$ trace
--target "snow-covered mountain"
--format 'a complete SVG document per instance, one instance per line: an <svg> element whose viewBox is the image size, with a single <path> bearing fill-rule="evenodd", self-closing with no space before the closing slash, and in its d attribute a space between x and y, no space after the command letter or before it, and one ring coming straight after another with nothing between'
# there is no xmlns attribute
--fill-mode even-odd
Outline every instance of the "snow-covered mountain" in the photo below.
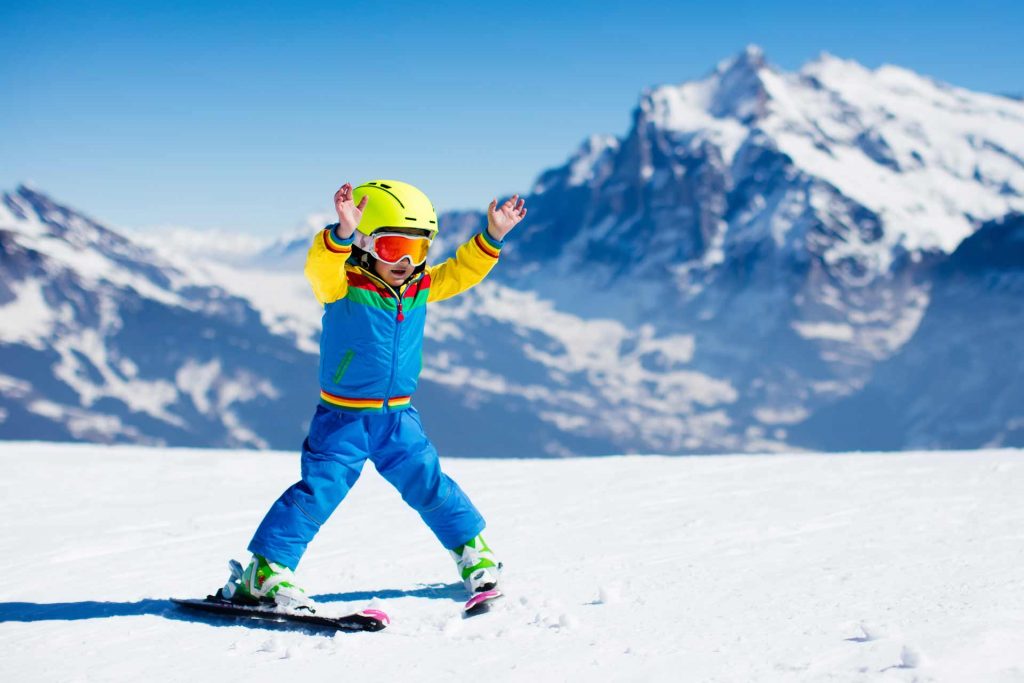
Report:
<svg viewBox="0 0 1024 683"><path fill-rule="evenodd" d="M664 412L644 415L679 425L685 412L691 419L684 429L700 449L764 447L788 439L788 428L839 398L855 393L868 380L876 364L890 357L911 338L928 306L937 268L979 223L1024 208L1024 106L1013 100L954 88L891 65L874 70L824 54L794 74L772 67L755 47L721 64L704 79L676 86L662 86L642 94L630 131L624 137L591 136L565 164L540 174L529 199L531 218L510 241L498 280L515 288L537 292L559 310L586 318L612 318L634 329L647 325L656 335L684 335L686 354L650 359L653 367L698 373L720 383L719 401L705 412L702 429L693 424L694 411L677 411L676 401L686 401L683 388L651 387ZM997 390L1006 377L993 372L989 378ZM824 421L816 443L831 431ZM624 422L641 423L635 412Z"/></svg>
<svg viewBox="0 0 1024 683"><path fill-rule="evenodd" d="M291 448L300 443L317 399L316 376L320 310L298 268L286 272L265 267L240 269L215 259L200 263L191 248L179 259L180 240L155 250L124 237L29 187L5 194L0 212L0 409L0 435L9 438ZM490 285L432 313L430 358L416 402L430 416L431 434L447 453L504 455L602 453L610 450L610 430L581 436L565 431L559 401L573 401L581 385L568 380L572 369L605 364L610 360L596 345L635 336L622 326L553 315L549 306L532 295ZM558 383L529 356L531 334L555 363L564 358ZM544 330L558 323L554 333L566 343L547 338ZM517 325L520 315L537 323L525 329Z"/></svg>
<svg viewBox="0 0 1024 683"><path fill-rule="evenodd" d="M577 313L610 315L630 322L683 331L695 335L693 367L729 380L747 405L732 407L729 418L745 426L783 425L807 415L808 405L856 390L876 362L889 356L911 337L927 305L932 268L983 220L992 219L1024 206L1024 109L1019 102L945 86L893 66L870 71L854 63L823 55L797 73L784 73L766 63L758 49L749 49L700 81L656 88L644 94L625 138L590 138L565 166L541 174L530 199L532 219L512 242L503 276L539 289L554 280L558 306Z"/></svg>
<svg viewBox="0 0 1024 683"><path fill-rule="evenodd" d="M828 438L834 431L828 419L808 419L860 391L880 365L906 346L926 355L939 352L940 337L917 340L916 333L951 255L980 224L1024 209L1024 102L967 91L889 65L873 70L825 54L792 74L771 66L757 48L749 48L700 80L644 91L625 136L591 135L564 164L541 173L528 196L529 218L510 238L492 280L460 298L431 307L424 380L416 401L446 453L515 455L629 452L705 452L780 449L793 442L841 446ZM216 291L258 319L274 344L287 340L307 356L316 353L318 313L299 272L310 234L324 217L266 247L241 269L218 262L175 264L182 276L200 283L188 290L203 299ZM441 258L485 222L482 213L445 213L433 258ZM974 427L951 420L935 444L982 445L996 436ZM286 378L270 379L280 403L305 394ZM987 390L999 392L1008 376L992 371ZM984 300L992 294L983 287L971 291ZM1000 414L996 422L1009 425L1014 416Z"/></svg>
<svg viewBox="0 0 1024 683"><path fill-rule="evenodd" d="M930 306L914 337L893 358L876 366L871 381L861 391L813 416L799 431L808 436L806 444L818 448L954 448L967 444L1024 444L1024 336L1024 215L1016 214L986 224L963 243L935 274Z"/></svg>
<svg viewBox="0 0 1024 683"><path fill-rule="evenodd" d="M596 423L614 422L627 440L616 442L621 450L640 445L659 450L761 448L787 441L788 430L822 407L859 390L876 367L910 340L928 306L937 267L981 223L1024 208L1024 104L1012 99L967 91L889 65L874 70L825 54L791 74L770 65L753 46L698 81L654 88L643 93L625 137L591 135L565 164L540 174L529 197L530 218L510 240L494 278L513 290L531 292L560 315L615 322L669 342L670 355L648 354L640 362L655 373L690 373L715 396L702 408L692 401L693 384L657 385L649 376L638 392L605 386L600 400L614 409ZM625 341L606 363L589 365L573 380L589 391L631 345ZM484 217L466 212L442 218L442 225L481 225ZM561 421L592 435L595 419L571 409L583 419ZM536 326L536 317L520 316L519 325ZM306 245L300 242L291 257L297 264Z"/></svg>
<svg viewBox="0 0 1024 683"><path fill-rule="evenodd" d="M785 73L767 63L758 49L751 47L700 81L655 88L643 94L624 138L591 136L564 165L541 174L530 197L531 218L509 243L498 278L505 284L538 292L561 310L584 317L610 317L631 326L649 325L659 334L684 334L690 340L685 362L672 365L722 381L734 397L718 407L719 431L697 435L704 448L713 449L763 439L786 441L789 426L864 385L876 364L891 356L912 337L929 303L936 268L979 223L1024 208L1024 105L1009 99L966 91L890 66L872 70L825 54L796 73ZM686 396L671 391L657 396L670 402Z"/></svg>
<svg viewBox="0 0 1024 683"><path fill-rule="evenodd" d="M271 332L253 307L209 280L205 281L131 240L29 188L4 194L0 212L0 405L0 433L6 438L59 439L263 447L293 445L301 434L309 410L289 402L281 387L303 386L314 393L316 357L298 349L292 339Z"/></svg>

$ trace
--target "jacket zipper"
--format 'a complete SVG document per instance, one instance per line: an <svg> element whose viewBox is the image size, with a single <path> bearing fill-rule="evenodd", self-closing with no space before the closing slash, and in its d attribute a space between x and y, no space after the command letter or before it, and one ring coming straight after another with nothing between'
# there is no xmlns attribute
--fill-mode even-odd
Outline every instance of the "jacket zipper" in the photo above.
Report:
<svg viewBox="0 0 1024 683"><path fill-rule="evenodd" d="M398 311L396 319L393 348L392 359L391 373L387 390L385 395L383 408L385 412L390 412L390 407L389 402L397 370L398 353L400 329L400 322L405 319L402 310L401 296L404 292L404 290L397 293L398 297Z"/></svg>
<svg viewBox="0 0 1024 683"><path fill-rule="evenodd" d="M386 282L366 271L389 290L396 295L397 301L397 311L393 347L391 370L388 387L383 402L383 412L390 412L389 403L397 369L399 338L400 328L399 324L405 319L403 311L403 299L405 291L413 284L422 279L423 272L414 280L409 282L397 291Z"/></svg>

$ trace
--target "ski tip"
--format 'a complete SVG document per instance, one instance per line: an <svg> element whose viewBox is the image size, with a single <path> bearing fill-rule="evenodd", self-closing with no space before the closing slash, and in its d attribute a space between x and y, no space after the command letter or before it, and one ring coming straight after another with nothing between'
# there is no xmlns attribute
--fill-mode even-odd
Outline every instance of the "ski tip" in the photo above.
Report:
<svg viewBox="0 0 1024 683"><path fill-rule="evenodd" d="M490 589L492 590L483 591L472 596L465 604L463 611L464 617L470 617L485 613L490 610L491 603L499 598L503 597L503 593L497 589Z"/></svg>
<svg viewBox="0 0 1024 683"><path fill-rule="evenodd" d="M372 609L365 609L357 613L361 616L380 622L380 629L382 629L390 624L390 618L386 613L380 610Z"/></svg>

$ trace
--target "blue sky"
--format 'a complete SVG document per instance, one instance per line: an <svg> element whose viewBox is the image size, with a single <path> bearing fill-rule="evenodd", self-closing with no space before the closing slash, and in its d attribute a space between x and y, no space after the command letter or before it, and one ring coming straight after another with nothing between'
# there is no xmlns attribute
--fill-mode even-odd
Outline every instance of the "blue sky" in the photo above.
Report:
<svg viewBox="0 0 1024 683"><path fill-rule="evenodd" d="M330 211L330 198L339 183L386 176L411 181L429 193L438 209L484 207L492 195L527 189L541 169L560 164L587 134L626 132L638 94L645 87L697 78L751 42L762 46L770 62L792 70L824 50L872 66L892 62L959 86L999 93L1024 93L1023 2L720 2L716 3L522 2L490 6L480 3L213 3L182 1L174 3L3 3L0 14L0 189L25 180L103 221L122 228L152 230L165 226L239 230L262 236L291 229L312 211Z"/></svg>

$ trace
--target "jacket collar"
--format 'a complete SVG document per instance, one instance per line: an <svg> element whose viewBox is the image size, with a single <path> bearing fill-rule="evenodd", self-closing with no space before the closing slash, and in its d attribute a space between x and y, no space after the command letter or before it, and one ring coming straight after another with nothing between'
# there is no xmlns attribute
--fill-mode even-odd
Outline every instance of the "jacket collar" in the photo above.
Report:
<svg viewBox="0 0 1024 683"><path fill-rule="evenodd" d="M426 268L414 276L397 290L374 273L360 266L355 266L359 272L373 281L381 287L383 287L395 294L396 298L400 298L402 293L410 286L422 279L426 272Z"/></svg>

